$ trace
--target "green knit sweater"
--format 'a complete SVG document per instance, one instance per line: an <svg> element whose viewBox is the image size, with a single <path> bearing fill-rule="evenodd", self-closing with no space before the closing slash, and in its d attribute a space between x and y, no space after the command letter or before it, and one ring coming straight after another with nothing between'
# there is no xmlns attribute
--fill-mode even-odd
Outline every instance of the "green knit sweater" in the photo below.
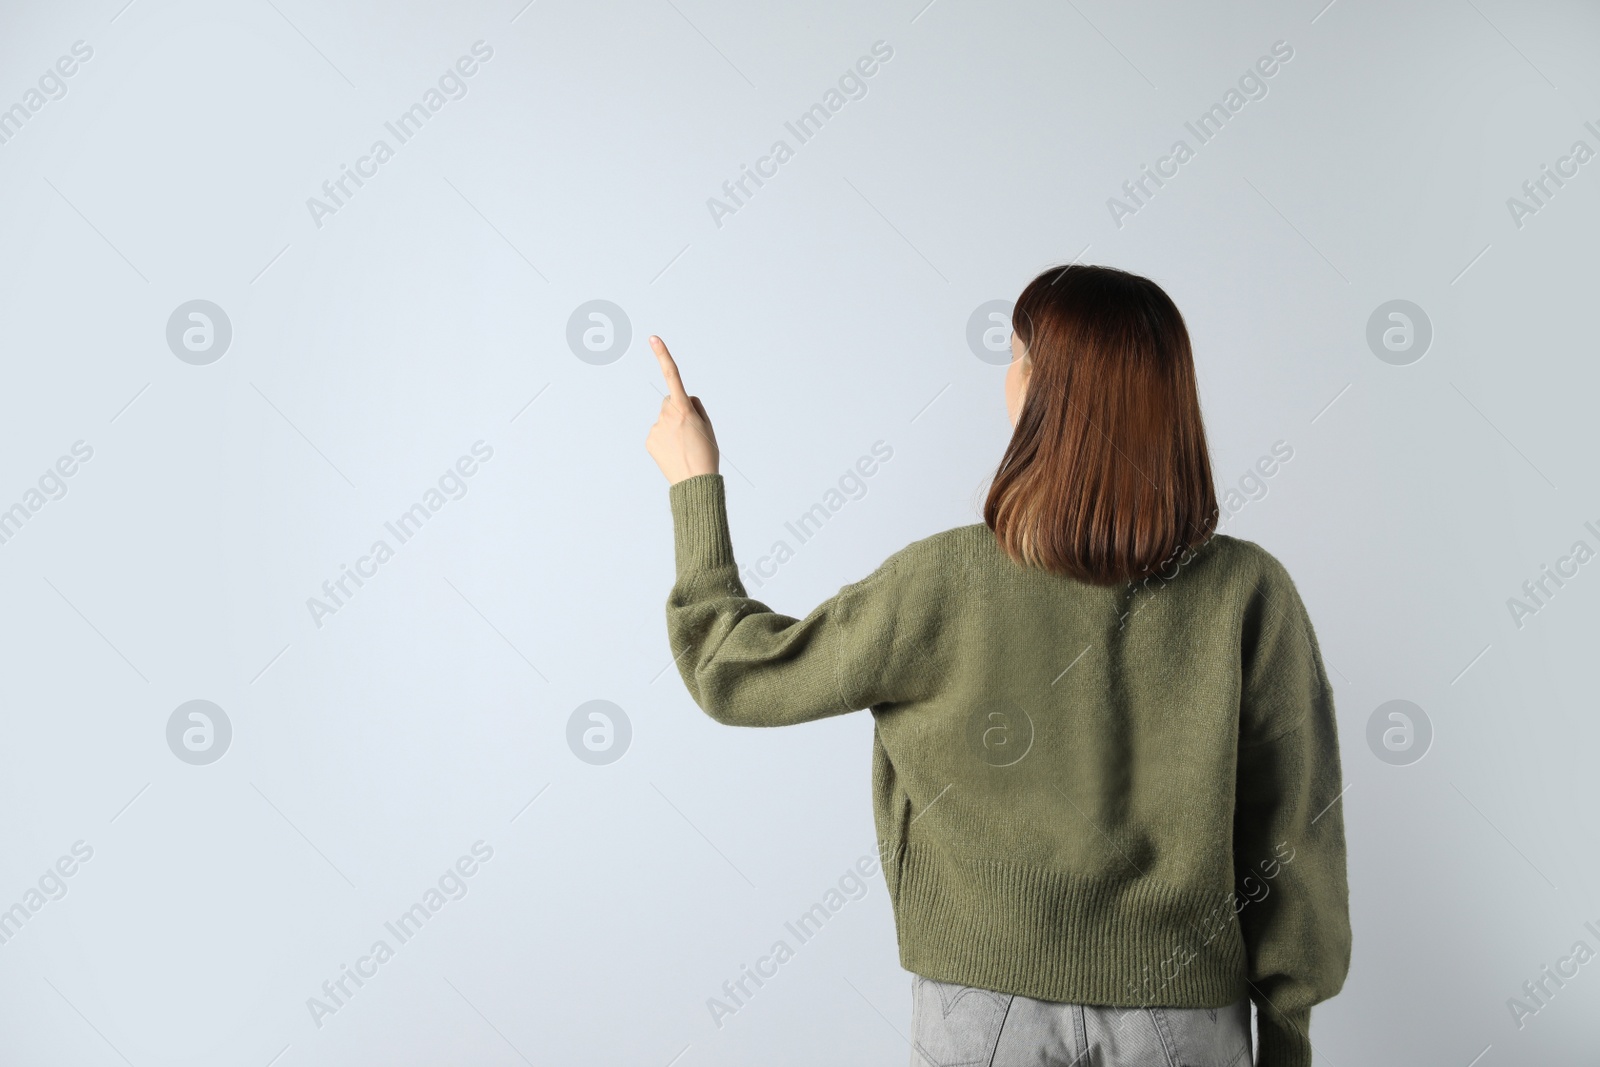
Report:
<svg viewBox="0 0 1600 1067"><path fill-rule="evenodd" d="M1310 1065L1309 1009L1342 989L1351 954L1339 751L1332 694L1307 612L1282 564L1251 542L1217 534L1183 565L1142 583L1103 588L1012 562L984 524L959 527L913 543L799 620L748 597L734 564L721 475L700 475L670 487L677 578L666 608L672 650L691 696L716 722L779 727L870 707L875 720L872 789L882 866L893 905L902 966L923 976L1052 1001L1099 1005L1221 1007L1248 994L1259 1008L1259 1067Z"/></svg>

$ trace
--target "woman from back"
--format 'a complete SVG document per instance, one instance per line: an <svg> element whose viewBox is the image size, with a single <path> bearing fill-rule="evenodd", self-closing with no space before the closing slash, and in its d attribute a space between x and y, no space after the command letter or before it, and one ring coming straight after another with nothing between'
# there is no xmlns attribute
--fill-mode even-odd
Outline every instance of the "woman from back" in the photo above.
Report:
<svg viewBox="0 0 1600 1067"><path fill-rule="evenodd" d="M687 394L666 345L650 339L670 388L646 445L669 481L677 576L666 607L671 648L689 693L712 719L736 726L781 726L869 708L875 721L871 787L882 871L892 900L901 963L913 976L913 1065L1244 1066L1305 1067L1311 1063L1310 1008L1342 989L1351 953L1339 752L1332 693L1307 612L1284 566L1258 545L1216 532L1218 517L1189 339L1179 309L1153 281L1107 267L1072 265L1043 272L1018 297L1004 398L1014 431L988 493L983 521L919 539L800 619L780 614L746 594L730 542L715 438L703 403Z"/></svg>

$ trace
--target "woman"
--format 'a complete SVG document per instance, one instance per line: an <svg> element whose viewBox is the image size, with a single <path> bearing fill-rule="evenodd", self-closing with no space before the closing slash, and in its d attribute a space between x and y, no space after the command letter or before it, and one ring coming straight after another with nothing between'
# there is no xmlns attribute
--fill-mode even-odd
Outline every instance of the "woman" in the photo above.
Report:
<svg viewBox="0 0 1600 1067"><path fill-rule="evenodd" d="M650 338L670 390L646 445L670 483L677 578L666 609L671 645L690 695L719 723L775 727L870 707L875 723L872 787L882 866L893 904L901 962L914 978L913 1064L1213 1067L1251 1063L1251 1001L1255 1003L1260 1067L1310 1065L1310 1008L1342 989L1351 952L1338 742L1331 690L1307 613L1283 565L1255 544L1215 532L1218 515L1186 326L1171 299L1150 280L1110 268L1074 265L1041 273L1017 299L1005 399L1015 429L987 497L983 521L918 540L799 620L747 597L730 544L716 442L701 400L687 395L667 347Z"/></svg>

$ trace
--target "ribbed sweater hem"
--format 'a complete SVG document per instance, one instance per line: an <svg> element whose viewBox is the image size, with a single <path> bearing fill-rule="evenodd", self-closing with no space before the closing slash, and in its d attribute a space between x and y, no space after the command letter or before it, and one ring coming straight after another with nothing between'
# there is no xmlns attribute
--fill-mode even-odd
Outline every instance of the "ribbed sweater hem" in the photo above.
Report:
<svg viewBox="0 0 1600 1067"><path fill-rule="evenodd" d="M1224 894L1212 898L1166 886L1147 877L1121 882L1077 878L1059 871L994 860L955 860L929 847L911 843L900 865L894 902L902 966L926 977L1049 1001L1108 1006L1223 1007L1249 994L1242 941L1230 907L1221 922L1209 919ZM982 900L977 909L962 904Z"/></svg>

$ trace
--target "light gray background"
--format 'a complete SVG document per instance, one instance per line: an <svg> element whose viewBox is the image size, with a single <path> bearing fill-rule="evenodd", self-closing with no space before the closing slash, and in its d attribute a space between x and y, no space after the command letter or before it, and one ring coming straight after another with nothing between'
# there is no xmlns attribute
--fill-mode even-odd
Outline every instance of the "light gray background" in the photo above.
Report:
<svg viewBox="0 0 1600 1067"><path fill-rule="evenodd" d="M1519 629L1506 603L1600 521L1593 429L1598 160L1518 228L1505 202L1600 122L1600 11L1582 2L934 3L757 5L684 0L609 3L78 0L3 6L0 106L15 104L80 39L94 55L0 150L1 506L10 507L79 439L94 455L0 550L4 743L0 748L0 908L14 905L80 839L94 854L0 949L0 1061L33 1065L904 1063L910 999L880 875L719 1029L705 1006L872 846L866 713L773 733L720 728L696 710L669 664L662 615L672 567L666 487L642 447L661 394L644 336L663 334L717 423L738 550L749 564L879 439L894 458L755 595L798 616L912 539L970 521L1008 434L997 368L967 348L967 316L1052 264L1079 258L1148 274L1173 294L1193 334L1218 486L1236 485L1279 440L1294 454L1226 527L1284 559L1309 605L1338 692L1355 939L1346 992L1314 1013L1319 1064L1590 1064L1600 965L1591 962L1519 1030L1506 1003L1597 925L1595 659L1600 563L1590 562ZM319 1029L305 1004L479 839L495 852L453 901ZM1105 204L1280 39L1295 53L1227 127L1119 229ZM320 230L305 203L481 39L494 58ZM305 605L479 439L494 458L320 630ZM705 204L880 39L895 53L830 123L719 229ZM1367 317L1392 298L1423 307L1435 336L1421 361L1393 367L1367 348ZM1435 730L1425 759L1394 767L1368 749L1368 717L1389 699L1414 700ZM634 342L609 366L581 362L565 344L568 315L592 298L625 308ZM167 317L192 298L225 308L234 340L218 362L193 367L166 346ZM567 748L568 715L593 698L624 707L634 736L619 762L590 766ZM191 766L167 748L168 716L194 698L225 708L234 736L220 761Z"/></svg>

